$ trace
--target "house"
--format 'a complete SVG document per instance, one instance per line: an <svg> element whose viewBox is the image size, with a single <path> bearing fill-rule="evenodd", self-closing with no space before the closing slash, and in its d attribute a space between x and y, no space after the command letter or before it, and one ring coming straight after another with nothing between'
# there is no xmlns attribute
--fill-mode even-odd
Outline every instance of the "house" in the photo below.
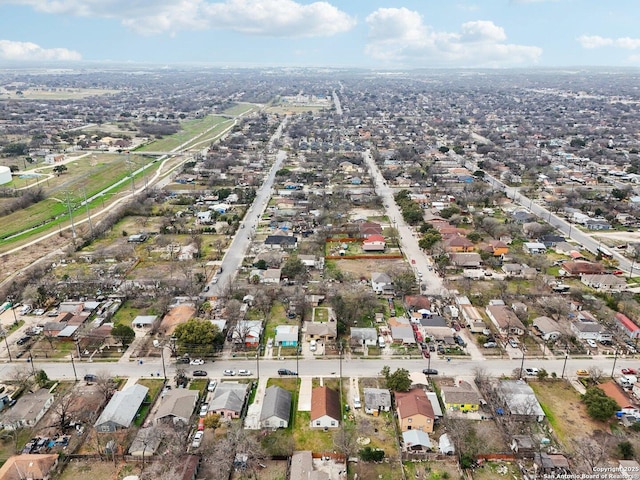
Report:
<svg viewBox="0 0 640 480"><path fill-rule="evenodd" d="M359 227L359 232L362 237L367 238L373 235L382 235L383 230L381 224L373 222L362 222Z"/></svg>
<svg viewBox="0 0 640 480"><path fill-rule="evenodd" d="M545 245L546 248L552 248L556 247L556 245L562 242L565 242L565 238L561 236L552 234L548 234L540 237L538 239L539 242Z"/></svg>
<svg viewBox="0 0 640 480"><path fill-rule="evenodd" d="M429 451L433 450L433 445L428 435L424 432L420 430L407 430L402 433L404 449L411 452L418 452Z"/></svg>
<svg viewBox="0 0 640 480"><path fill-rule="evenodd" d="M501 268L501 269L507 276L512 277L517 277L521 275L523 270L523 266L521 264L513 263L504 263Z"/></svg>
<svg viewBox="0 0 640 480"><path fill-rule="evenodd" d="M262 428L286 428L288 427L291 410L292 393L278 386L272 385L266 389L260 416L260 424Z"/></svg>
<svg viewBox="0 0 640 480"><path fill-rule="evenodd" d="M524 335L526 329L524 325L512 310L505 305L488 305L485 310L489 318L502 335Z"/></svg>
<svg viewBox="0 0 640 480"><path fill-rule="evenodd" d="M198 391L183 389L174 389L166 391L162 394L154 419L155 425L169 423L175 426L180 425L187 426L198 401Z"/></svg>
<svg viewBox="0 0 640 480"><path fill-rule="evenodd" d="M491 252L493 256L498 256L507 255L509 251L508 245L504 242L500 240L491 240L488 245L487 250Z"/></svg>
<svg viewBox="0 0 640 480"><path fill-rule="evenodd" d="M270 268L263 271L261 277L260 282L263 283L279 284L281 280L281 268L274 269Z"/></svg>
<svg viewBox="0 0 640 480"><path fill-rule="evenodd" d="M263 330L262 322L258 320L239 320L232 332L232 338L235 343L243 343L249 347L255 346L259 343Z"/></svg>
<svg viewBox="0 0 640 480"><path fill-rule="evenodd" d="M385 250L386 244L384 237L381 235L374 234L368 236L363 242L362 247L363 251L368 252L377 251L381 252Z"/></svg>
<svg viewBox="0 0 640 480"><path fill-rule="evenodd" d="M523 224L527 222L529 222L535 219L534 215L526 211L522 210L514 211L511 215L513 220L517 223Z"/></svg>
<svg viewBox="0 0 640 480"><path fill-rule="evenodd" d="M463 268L479 268L481 264L481 258L480 254L476 253L450 253L449 256L452 265L456 267Z"/></svg>
<svg viewBox="0 0 640 480"><path fill-rule="evenodd" d="M627 284L625 279L612 274L586 274L581 276L580 281L587 286L600 291L620 291L625 289Z"/></svg>
<svg viewBox="0 0 640 480"><path fill-rule="evenodd" d="M469 383L461 381L454 386L445 386L441 387L441 397L446 409L451 411L472 412L478 411L480 404L480 397L477 391Z"/></svg>
<svg viewBox="0 0 640 480"><path fill-rule="evenodd" d="M627 336L632 339L640 338L640 327L633 321L625 315L619 312L617 312L614 317L616 323L620 331L621 331Z"/></svg>
<svg viewBox="0 0 640 480"><path fill-rule="evenodd" d="M572 476L569 463L565 456L561 454L549 454L545 452L534 453L534 466L535 478L569 478Z"/></svg>
<svg viewBox="0 0 640 480"><path fill-rule="evenodd" d="M364 405L365 413L377 416L382 411L388 412L391 408L391 394L388 389L370 388L364 388Z"/></svg>
<svg viewBox="0 0 640 480"><path fill-rule="evenodd" d="M395 392L396 402L396 408L401 431L404 432L410 430L420 430L429 433L433 432L435 417L432 406L423 389L419 388L415 388L407 392Z"/></svg>
<svg viewBox="0 0 640 480"><path fill-rule="evenodd" d="M268 235L264 241L264 245L272 249L295 249L297 245L297 237L288 235Z"/></svg>
<svg viewBox="0 0 640 480"><path fill-rule="evenodd" d="M404 298L404 303L406 308L410 311L414 311L418 310L425 309L429 310L431 307L431 303L428 297L424 295L406 295Z"/></svg>
<svg viewBox="0 0 640 480"><path fill-rule="evenodd" d="M136 384L121 391L117 391L112 397L95 424L96 431L100 433L110 432L114 432L119 429L124 429L129 428L148 393L149 389L142 385Z"/></svg>
<svg viewBox="0 0 640 480"><path fill-rule="evenodd" d="M295 451L292 456L291 459L288 478L293 479L316 480L331 480L336 477L331 477L328 472L319 470L314 470L314 463L311 451Z"/></svg>
<svg viewBox="0 0 640 480"><path fill-rule="evenodd" d="M556 340L564 333L564 329L560 326L558 322L546 316L541 316L534 319L532 323L533 327L538 331L543 340L547 342Z"/></svg>
<svg viewBox="0 0 640 480"><path fill-rule="evenodd" d="M533 458L535 451L536 444L533 440L531 436L525 435L514 435L511 439L510 449L517 454L519 458Z"/></svg>
<svg viewBox="0 0 640 480"><path fill-rule="evenodd" d="M133 319L132 324L135 328L151 328L159 317L155 315L138 315Z"/></svg>
<svg viewBox="0 0 640 480"><path fill-rule="evenodd" d="M239 418L242 411L250 384L239 383L235 382L220 382L214 392L214 396L208 407L208 413L216 413L225 419L235 419Z"/></svg>
<svg viewBox="0 0 640 480"><path fill-rule="evenodd" d="M608 397L612 399L618 404L619 408L629 413L633 412L637 412L637 409L630 397L624 391L620 385L612 380L597 385Z"/></svg>
<svg viewBox="0 0 640 480"><path fill-rule="evenodd" d="M30 392L19 398L15 405L0 417L0 425L7 430L14 430L26 427L33 427L42 418L52 405L55 397L46 389L42 388L34 392Z"/></svg>
<svg viewBox="0 0 640 480"><path fill-rule="evenodd" d="M153 456L160 445L163 436L161 430L155 426L150 426L152 427L141 428L137 433L128 451L129 455L140 458Z"/></svg>
<svg viewBox="0 0 640 480"><path fill-rule="evenodd" d="M371 283L373 291L378 294L389 293L389 294L393 292L392 281L391 277L388 274L380 272L373 272L371 275Z"/></svg>
<svg viewBox="0 0 640 480"><path fill-rule="evenodd" d="M305 321L303 324L303 332L307 341L314 340L322 340L326 342L333 340L337 337L337 324L335 321L323 322L317 322Z"/></svg>
<svg viewBox="0 0 640 480"><path fill-rule="evenodd" d="M459 306L462 317L472 333L482 333L486 329L486 325L483 318L481 314L476 307L470 304L461 304Z"/></svg>
<svg viewBox="0 0 640 480"><path fill-rule="evenodd" d="M358 346L376 346L378 338L376 329L371 327L367 328L363 328L351 327L350 332L351 345Z"/></svg>
<svg viewBox="0 0 640 480"><path fill-rule="evenodd" d="M393 325L395 326L391 326L391 333L394 343L397 343L405 345L412 345L416 343L415 335L413 329L409 326Z"/></svg>
<svg viewBox="0 0 640 480"><path fill-rule="evenodd" d="M561 266L560 275L571 276L578 276L586 274L601 274L604 270L603 266L600 264L587 261L575 260L577 261L570 261L564 262Z"/></svg>
<svg viewBox="0 0 640 480"><path fill-rule="evenodd" d="M542 254L546 253L547 248L544 243L536 242L527 242L523 243L523 250L525 253L532 254Z"/></svg>
<svg viewBox="0 0 640 480"><path fill-rule="evenodd" d="M588 230L608 230L612 228L609 222L603 218L594 218L586 220L585 225Z"/></svg>
<svg viewBox="0 0 640 480"><path fill-rule="evenodd" d="M276 325L275 346L295 347L298 345L299 331L299 327L296 325Z"/></svg>
<svg viewBox="0 0 640 480"><path fill-rule="evenodd" d="M52 478L50 472L57 466L58 460L58 454L22 454L20 455L13 455L7 459L0 469L0 480L48 480Z"/></svg>
<svg viewBox="0 0 640 480"><path fill-rule="evenodd" d="M475 246L472 241L471 241L465 237L459 235L455 235L443 241L445 247L448 252L471 252L474 250Z"/></svg>
<svg viewBox="0 0 640 480"><path fill-rule="evenodd" d="M525 382L521 380L500 380L496 388L496 393L500 401L504 406L504 410L501 414L509 414L515 419L520 419L524 420L532 418L540 422L544 419L545 415L531 387Z"/></svg>
<svg viewBox="0 0 640 480"><path fill-rule="evenodd" d="M312 390L310 425L311 428L338 428L340 423L341 412L339 396L337 392L325 386L317 387Z"/></svg>
<svg viewBox="0 0 640 480"><path fill-rule="evenodd" d="M595 341L599 338L603 329L602 324L592 321L586 321L579 318L569 325L571 330L579 340L586 340L590 339Z"/></svg>

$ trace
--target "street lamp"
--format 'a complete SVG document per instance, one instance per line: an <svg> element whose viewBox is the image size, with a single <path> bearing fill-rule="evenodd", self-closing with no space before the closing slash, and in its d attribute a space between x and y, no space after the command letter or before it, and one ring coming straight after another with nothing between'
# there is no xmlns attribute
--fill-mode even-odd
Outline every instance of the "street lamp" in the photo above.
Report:
<svg viewBox="0 0 640 480"><path fill-rule="evenodd" d="M77 374L75 366L73 354L70 354L72 367L73 369L75 381L77 382L78 380Z"/></svg>
<svg viewBox="0 0 640 480"><path fill-rule="evenodd" d="M567 361L568 357L568 355L569 354L565 353L565 357L562 371L561 378L564 378L564 375Z"/></svg>
<svg viewBox="0 0 640 480"><path fill-rule="evenodd" d="M614 352L614 360L611 374L611 378L615 377L614 376L615 367L617 360L618 353L618 349L616 348Z"/></svg>
<svg viewBox="0 0 640 480"><path fill-rule="evenodd" d="M3 328L0 332L0 336L4 337L5 344L7 349L7 351L9 358L9 362L12 362L12 358L11 355L7 338L7 333Z"/></svg>

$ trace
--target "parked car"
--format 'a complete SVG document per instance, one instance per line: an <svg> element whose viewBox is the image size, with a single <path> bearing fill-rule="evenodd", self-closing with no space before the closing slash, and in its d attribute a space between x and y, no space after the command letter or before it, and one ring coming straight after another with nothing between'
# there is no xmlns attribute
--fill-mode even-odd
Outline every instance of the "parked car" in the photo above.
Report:
<svg viewBox="0 0 640 480"><path fill-rule="evenodd" d="M278 372L279 375L284 376L296 376L297 374L297 372L287 369L279 369Z"/></svg>
<svg viewBox="0 0 640 480"><path fill-rule="evenodd" d="M188 364L190 363L190 359L187 357L181 357L177 358L176 362L180 364Z"/></svg>
<svg viewBox="0 0 640 480"><path fill-rule="evenodd" d="M208 405L207 403L203 403L200 408L200 412L199 415L201 417L205 417L208 413Z"/></svg>
<svg viewBox="0 0 640 480"><path fill-rule="evenodd" d="M491 341L483 344L483 347L486 348L497 348L498 345L497 344L495 341Z"/></svg>
<svg viewBox="0 0 640 480"><path fill-rule="evenodd" d="M592 339L587 339L586 341L589 347L593 348L597 348L597 346L596 342Z"/></svg>
<svg viewBox="0 0 640 480"><path fill-rule="evenodd" d="M438 374L438 370L429 368L423 370L423 374L428 375L436 375Z"/></svg>
<svg viewBox="0 0 640 480"><path fill-rule="evenodd" d="M197 358L198 359L194 359L190 360L189 364L192 365L202 365L206 362L204 360Z"/></svg>
<svg viewBox="0 0 640 480"><path fill-rule="evenodd" d="M631 368L624 368L620 371L624 374L627 375L636 375L637 371L635 369Z"/></svg>
<svg viewBox="0 0 640 480"><path fill-rule="evenodd" d="M361 408L361 401L359 397L360 396L355 396L353 400L353 407L357 409Z"/></svg>
<svg viewBox="0 0 640 480"><path fill-rule="evenodd" d="M223 371L223 375L226 376L235 376L236 374L237 373L233 370L227 369Z"/></svg>
<svg viewBox="0 0 640 480"><path fill-rule="evenodd" d="M208 375L208 373L206 371L202 370L196 370L193 372L193 376L196 377L207 377Z"/></svg>
<svg viewBox="0 0 640 480"><path fill-rule="evenodd" d="M88 383L92 383L96 381L97 377L95 374L86 374L84 377L84 381Z"/></svg>
<svg viewBox="0 0 640 480"><path fill-rule="evenodd" d="M31 337L27 335L22 337L16 342L18 346L19 345L23 345L27 343L29 341Z"/></svg>
<svg viewBox="0 0 640 480"><path fill-rule="evenodd" d="M198 448L201 444L204 433L203 431L198 430L195 434L192 443L192 448Z"/></svg>
<svg viewBox="0 0 640 480"><path fill-rule="evenodd" d="M213 392L216 389L217 385L217 381L215 380L211 380L208 385L207 389L209 392Z"/></svg>
<svg viewBox="0 0 640 480"><path fill-rule="evenodd" d="M251 376L252 374L253 373L249 370L244 369L240 369L239 371L238 369L238 375L241 376Z"/></svg>
<svg viewBox="0 0 640 480"><path fill-rule="evenodd" d="M198 422L197 431L204 431L205 427L204 422L204 418L200 418Z"/></svg>

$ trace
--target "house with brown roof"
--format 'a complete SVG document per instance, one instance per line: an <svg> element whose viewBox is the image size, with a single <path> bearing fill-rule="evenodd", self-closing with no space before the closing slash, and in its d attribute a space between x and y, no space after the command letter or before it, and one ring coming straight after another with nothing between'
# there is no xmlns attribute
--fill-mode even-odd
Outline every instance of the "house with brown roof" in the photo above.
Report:
<svg viewBox="0 0 640 480"><path fill-rule="evenodd" d="M493 256L500 256L508 254L509 250L508 245L504 242L500 240L493 240L489 242L489 243L486 249L487 251L491 252Z"/></svg>
<svg viewBox="0 0 640 480"><path fill-rule="evenodd" d="M475 248L474 244L470 240L465 237L459 235L455 235L444 241L445 248L449 252L472 252Z"/></svg>
<svg viewBox="0 0 640 480"><path fill-rule="evenodd" d="M407 392L395 392L396 407L401 431L404 432L410 430L420 430L429 433L433 432L435 419L435 415L431 403L423 389L419 388L415 388Z"/></svg>
<svg viewBox="0 0 640 480"><path fill-rule="evenodd" d="M512 309L505 305L488 305L485 310L492 323L496 326L502 335L524 335L526 328Z"/></svg>
<svg viewBox="0 0 640 480"><path fill-rule="evenodd" d="M51 478L50 473L58 463L58 454L22 454L10 456L0 469L0 480L22 480L26 479L33 480L48 480Z"/></svg>
<svg viewBox="0 0 640 480"><path fill-rule="evenodd" d="M359 232L362 237L367 238L373 235L381 235L383 230L381 225L377 223L373 222L363 222L359 227Z"/></svg>
<svg viewBox="0 0 640 480"><path fill-rule="evenodd" d="M577 261L567 261L562 264L560 273L561 275L563 271L565 276L578 276L588 274L598 274L603 273L604 269L602 265L598 263L594 263L587 261L575 260Z"/></svg>
<svg viewBox="0 0 640 480"><path fill-rule="evenodd" d="M310 423L310 428L338 428L340 424L341 412L339 396L337 392L325 386L313 388L312 393Z"/></svg>

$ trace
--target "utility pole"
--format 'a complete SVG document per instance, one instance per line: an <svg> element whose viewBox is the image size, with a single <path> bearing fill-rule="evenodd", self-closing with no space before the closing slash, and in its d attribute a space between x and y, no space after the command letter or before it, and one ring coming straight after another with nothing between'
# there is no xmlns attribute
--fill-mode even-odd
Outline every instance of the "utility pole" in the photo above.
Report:
<svg viewBox="0 0 640 480"><path fill-rule="evenodd" d="M91 237L94 237L94 233L89 206L87 199L86 193L86 189L84 187L83 189L84 197L84 201L86 209L91 235Z"/></svg>
<svg viewBox="0 0 640 480"><path fill-rule="evenodd" d="M135 194L135 186L133 172L131 166L130 155L130 151L126 152L127 157L126 162L128 166L129 176L130 174L131 180L131 186L132 194Z"/></svg>
<svg viewBox="0 0 640 480"><path fill-rule="evenodd" d="M74 246L75 246L76 234L75 226L73 220L72 211L70 203L69 193L67 190L66 195L66 200L69 217L71 225L72 233L72 237Z"/></svg>
<svg viewBox="0 0 640 480"><path fill-rule="evenodd" d="M9 358L9 362L12 362L12 358L11 355L7 338L7 332L3 329L1 333L0 333L4 338L5 343L7 350L7 351Z"/></svg>
<svg viewBox="0 0 640 480"><path fill-rule="evenodd" d="M71 362L74 374L75 381L77 382L78 380L77 374L75 366L73 354L70 355L71 359Z"/></svg>

